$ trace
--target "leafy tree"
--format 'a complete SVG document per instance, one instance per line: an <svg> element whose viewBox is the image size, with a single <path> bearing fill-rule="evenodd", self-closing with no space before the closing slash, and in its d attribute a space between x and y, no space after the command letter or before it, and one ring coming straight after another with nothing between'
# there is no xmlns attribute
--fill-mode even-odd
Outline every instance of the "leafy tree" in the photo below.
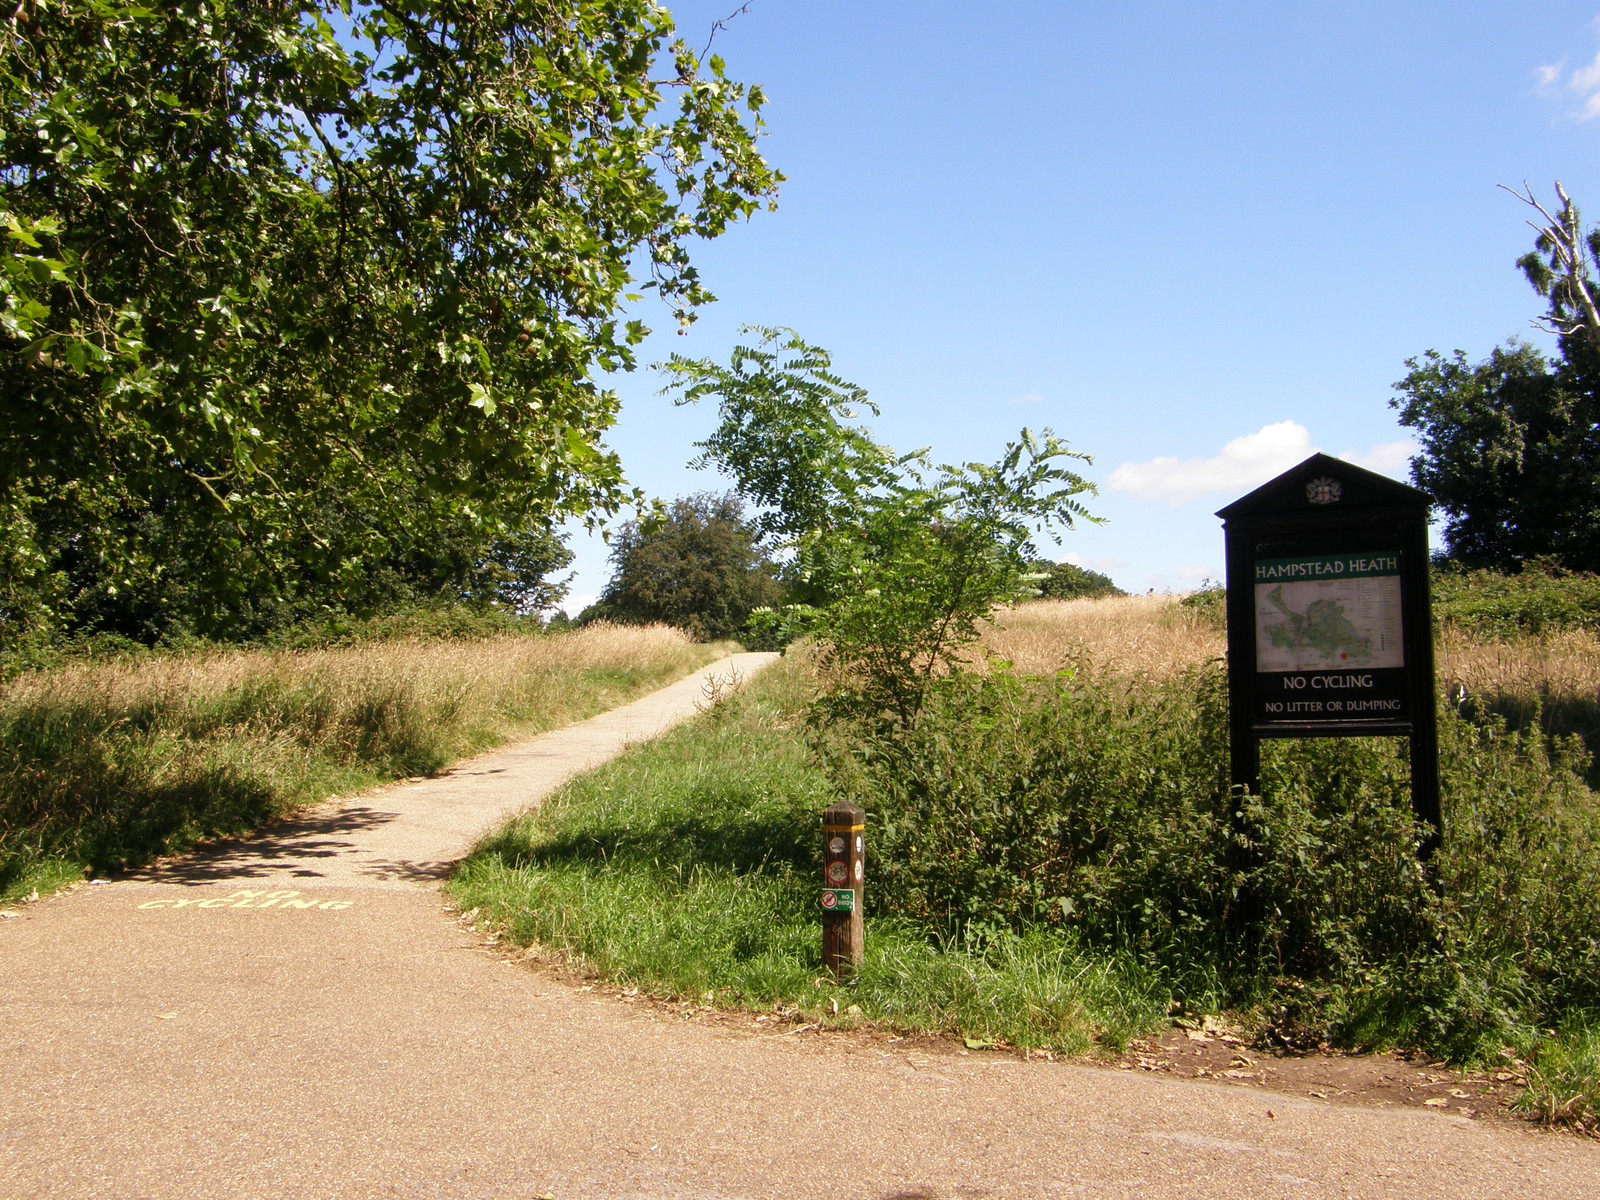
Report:
<svg viewBox="0 0 1600 1200"><path fill-rule="evenodd" d="M1540 556L1553 556L1574 570L1600 569L1600 400L1590 368L1595 352L1566 337L1561 358L1552 363L1531 346L1517 342L1495 349L1487 360L1472 365L1460 351L1448 358L1433 352L1407 362L1410 372L1398 385L1402 423L1419 431L1420 448L1411 465L1416 484L1430 493L1445 514L1444 539L1448 556L1466 565L1509 570Z"/></svg>
<svg viewBox="0 0 1600 1200"><path fill-rule="evenodd" d="M612 513L626 495L617 460L600 442L617 409L594 375L631 366L645 327L623 309L651 289L686 323L708 298L687 251L772 199L778 179L755 150L762 97L674 38L670 16L647 0L193 0L151 6L120 0L25 0L0 33L0 345L0 619L5 634L72 623L149 627L176 621L206 633L233 633L266 609L381 605L394 578L478 592L472 573L543 538L558 515Z"/></svg>
<svg viewBox="0 0 1600 1200"><path fill-rule="evenodd" d="M829 656L854 683L840 694L902 726L916 721L930 678L958 667L996 602L1020 595L1024 567L1034 556L1032 536L1091 518L1076 497L1094 488L1061 461L1088 457L1072 451L1047 431L1037 437L1025 429L994 464L931 465L924 451L898 457L852 422L858 409L870 408L863 391L834 375L828 354L786 329L754 328L758 345L736 347L729 366L676 356L665 366L680 403L716 397L722 421L703 447L699 465L716 467L730 476L741 494L766 507L765 526L785 536L794 555L790 570L818 611L818 629Z"/></svg>
<svg viewBox="0 0 1600 1200"><path fill-rule="evenodd" d="M828 352L806 343L793 330L742 326L741 333L758 335L756 346L737 345L726 368L711 360L675 355L661 367L668 379L667 391L680 406L713 397L719 404L720 422L691 465L698 469L714 467L735 477L740 493L761 507L759 522L768 533L791 541L856 520L866 495L895 483L900 462L853 421L862 412L879 413L864 389L835 375Z"/></svg>
<svg viewBox="0 0 1600 1200"><path fill-rule="evenodd" d="M1043 577L1031 580L1033 588L1045 599L1070 599L1127 595L1107 575L1067 562L1055 563L1040 561L1030 564L1030 574Z"/></svg>
<svg viewBox="0 0 1600 1200"><path fill-rule="evenodd" d="M761 530L745 518L739 496L704 493L676 500L661 519L627 522L614 537L612 555L616 570L599 601L584 614L586 619L606 619L627 623L663 622L683 628L702 640L732 637L741 630L753 609L778 603L782 593L771 562L763 551Z"/></svg>
<svg viewBox="0 0 1600 1200"><path fill-rule="evenodd" d="M1449 357L1433 352L1406 362L1410 373L1396 385L1401 423L1419 431L1420 450L1411 463L1414 481L1432 494L1446 516L1445 539L1448 557L1468 566L1512 569L1536 559L1553 558L1572 570L1600 570L1600 313L1591 271L1600 263L1600 229L1584 233L1579 212L1558 181L1559 212L1549 213L1529 191L1516 194L1540 215L1534 250L1518 259L1518 265L1549 307L1533 324L1557 336L1557 356L1551 360L1526 343L1514 339L1475 365L1459 350Z"/></svg>

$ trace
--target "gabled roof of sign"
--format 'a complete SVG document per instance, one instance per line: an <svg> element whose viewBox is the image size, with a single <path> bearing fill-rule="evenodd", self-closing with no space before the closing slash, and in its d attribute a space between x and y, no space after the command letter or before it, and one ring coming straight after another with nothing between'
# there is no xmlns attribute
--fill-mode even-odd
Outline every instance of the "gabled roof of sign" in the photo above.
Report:
<svg viewBox="0 0 1600 1200"><path fill-rule="evenodd" d="M1307 484L1324 477L1339 483L1340 499L1328 505L1328 509L1384 506L1429 507L1432 497L1419 489L1337 458L1317 453L1218 511L1217 516L1226 519L1259 512L1311 511L1320 508L1308 498Z"/></svg>

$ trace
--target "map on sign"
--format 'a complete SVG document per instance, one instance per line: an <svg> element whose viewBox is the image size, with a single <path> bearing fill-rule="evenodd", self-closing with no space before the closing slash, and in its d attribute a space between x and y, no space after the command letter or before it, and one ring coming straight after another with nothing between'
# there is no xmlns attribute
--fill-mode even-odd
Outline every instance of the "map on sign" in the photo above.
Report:
<svg viewBox="0 0 1600 1200"><path fill-rule="evenodd" d="M1255 569L1256 670L1264 673L1364 668L1388 668L1404 666L1401 626L1401 589L1398 554L1388 553L1339 555L1257 561Z"/></svg>

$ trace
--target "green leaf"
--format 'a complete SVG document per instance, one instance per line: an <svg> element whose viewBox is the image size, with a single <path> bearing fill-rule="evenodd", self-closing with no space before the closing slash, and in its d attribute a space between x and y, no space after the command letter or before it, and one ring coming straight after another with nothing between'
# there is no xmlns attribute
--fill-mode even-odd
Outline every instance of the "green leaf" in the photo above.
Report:
<svg viewBox="0 0 1600 1200"><path fill-rule="evenodd" d="M31 179L4 197L0 333L12 343L10 391L30 395L28 424L0 424L0 575L12 553L39 558L25 603L0 587L0 628L22 611L125 629L248 632L304 612L365 609L432 596L504 597L494 565L568 513L601 521L630 496L616 457L602 447L618 401L589 380L631 366L645 323L610 318L654 289L678 317L710 299L689 256L693 242L775 194L777 175L761 160L739 83L698 90L710 70L679 56L680 79L657 85L650 74L672 50L670 17L656 6L588 0L471 4L472 37L462 38L458 7L298 0L293 4L153 5L75 2L28 5L26 38L0 39L0 139ZM695 99L686 110L663 98L671 90ZM48 531L26 515L51 506ZM112 581L109 563L134 564ZM469 417L449 407L465 394Z"/></svg>

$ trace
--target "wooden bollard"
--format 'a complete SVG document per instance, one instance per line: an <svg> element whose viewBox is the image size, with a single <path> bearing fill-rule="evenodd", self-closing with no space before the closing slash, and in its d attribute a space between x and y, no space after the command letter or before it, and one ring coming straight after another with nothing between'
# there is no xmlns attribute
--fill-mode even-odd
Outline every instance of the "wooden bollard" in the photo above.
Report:
<svg viewBox="0 0 1600 1200"><path fill-rule="evenodd" d="M822 965L837 978L852 975L863 960L864 948L863 904L864 892L864 810L852 804L839 802L823 812L824 862L824 887L821 897L822 919Z"/></svg>

